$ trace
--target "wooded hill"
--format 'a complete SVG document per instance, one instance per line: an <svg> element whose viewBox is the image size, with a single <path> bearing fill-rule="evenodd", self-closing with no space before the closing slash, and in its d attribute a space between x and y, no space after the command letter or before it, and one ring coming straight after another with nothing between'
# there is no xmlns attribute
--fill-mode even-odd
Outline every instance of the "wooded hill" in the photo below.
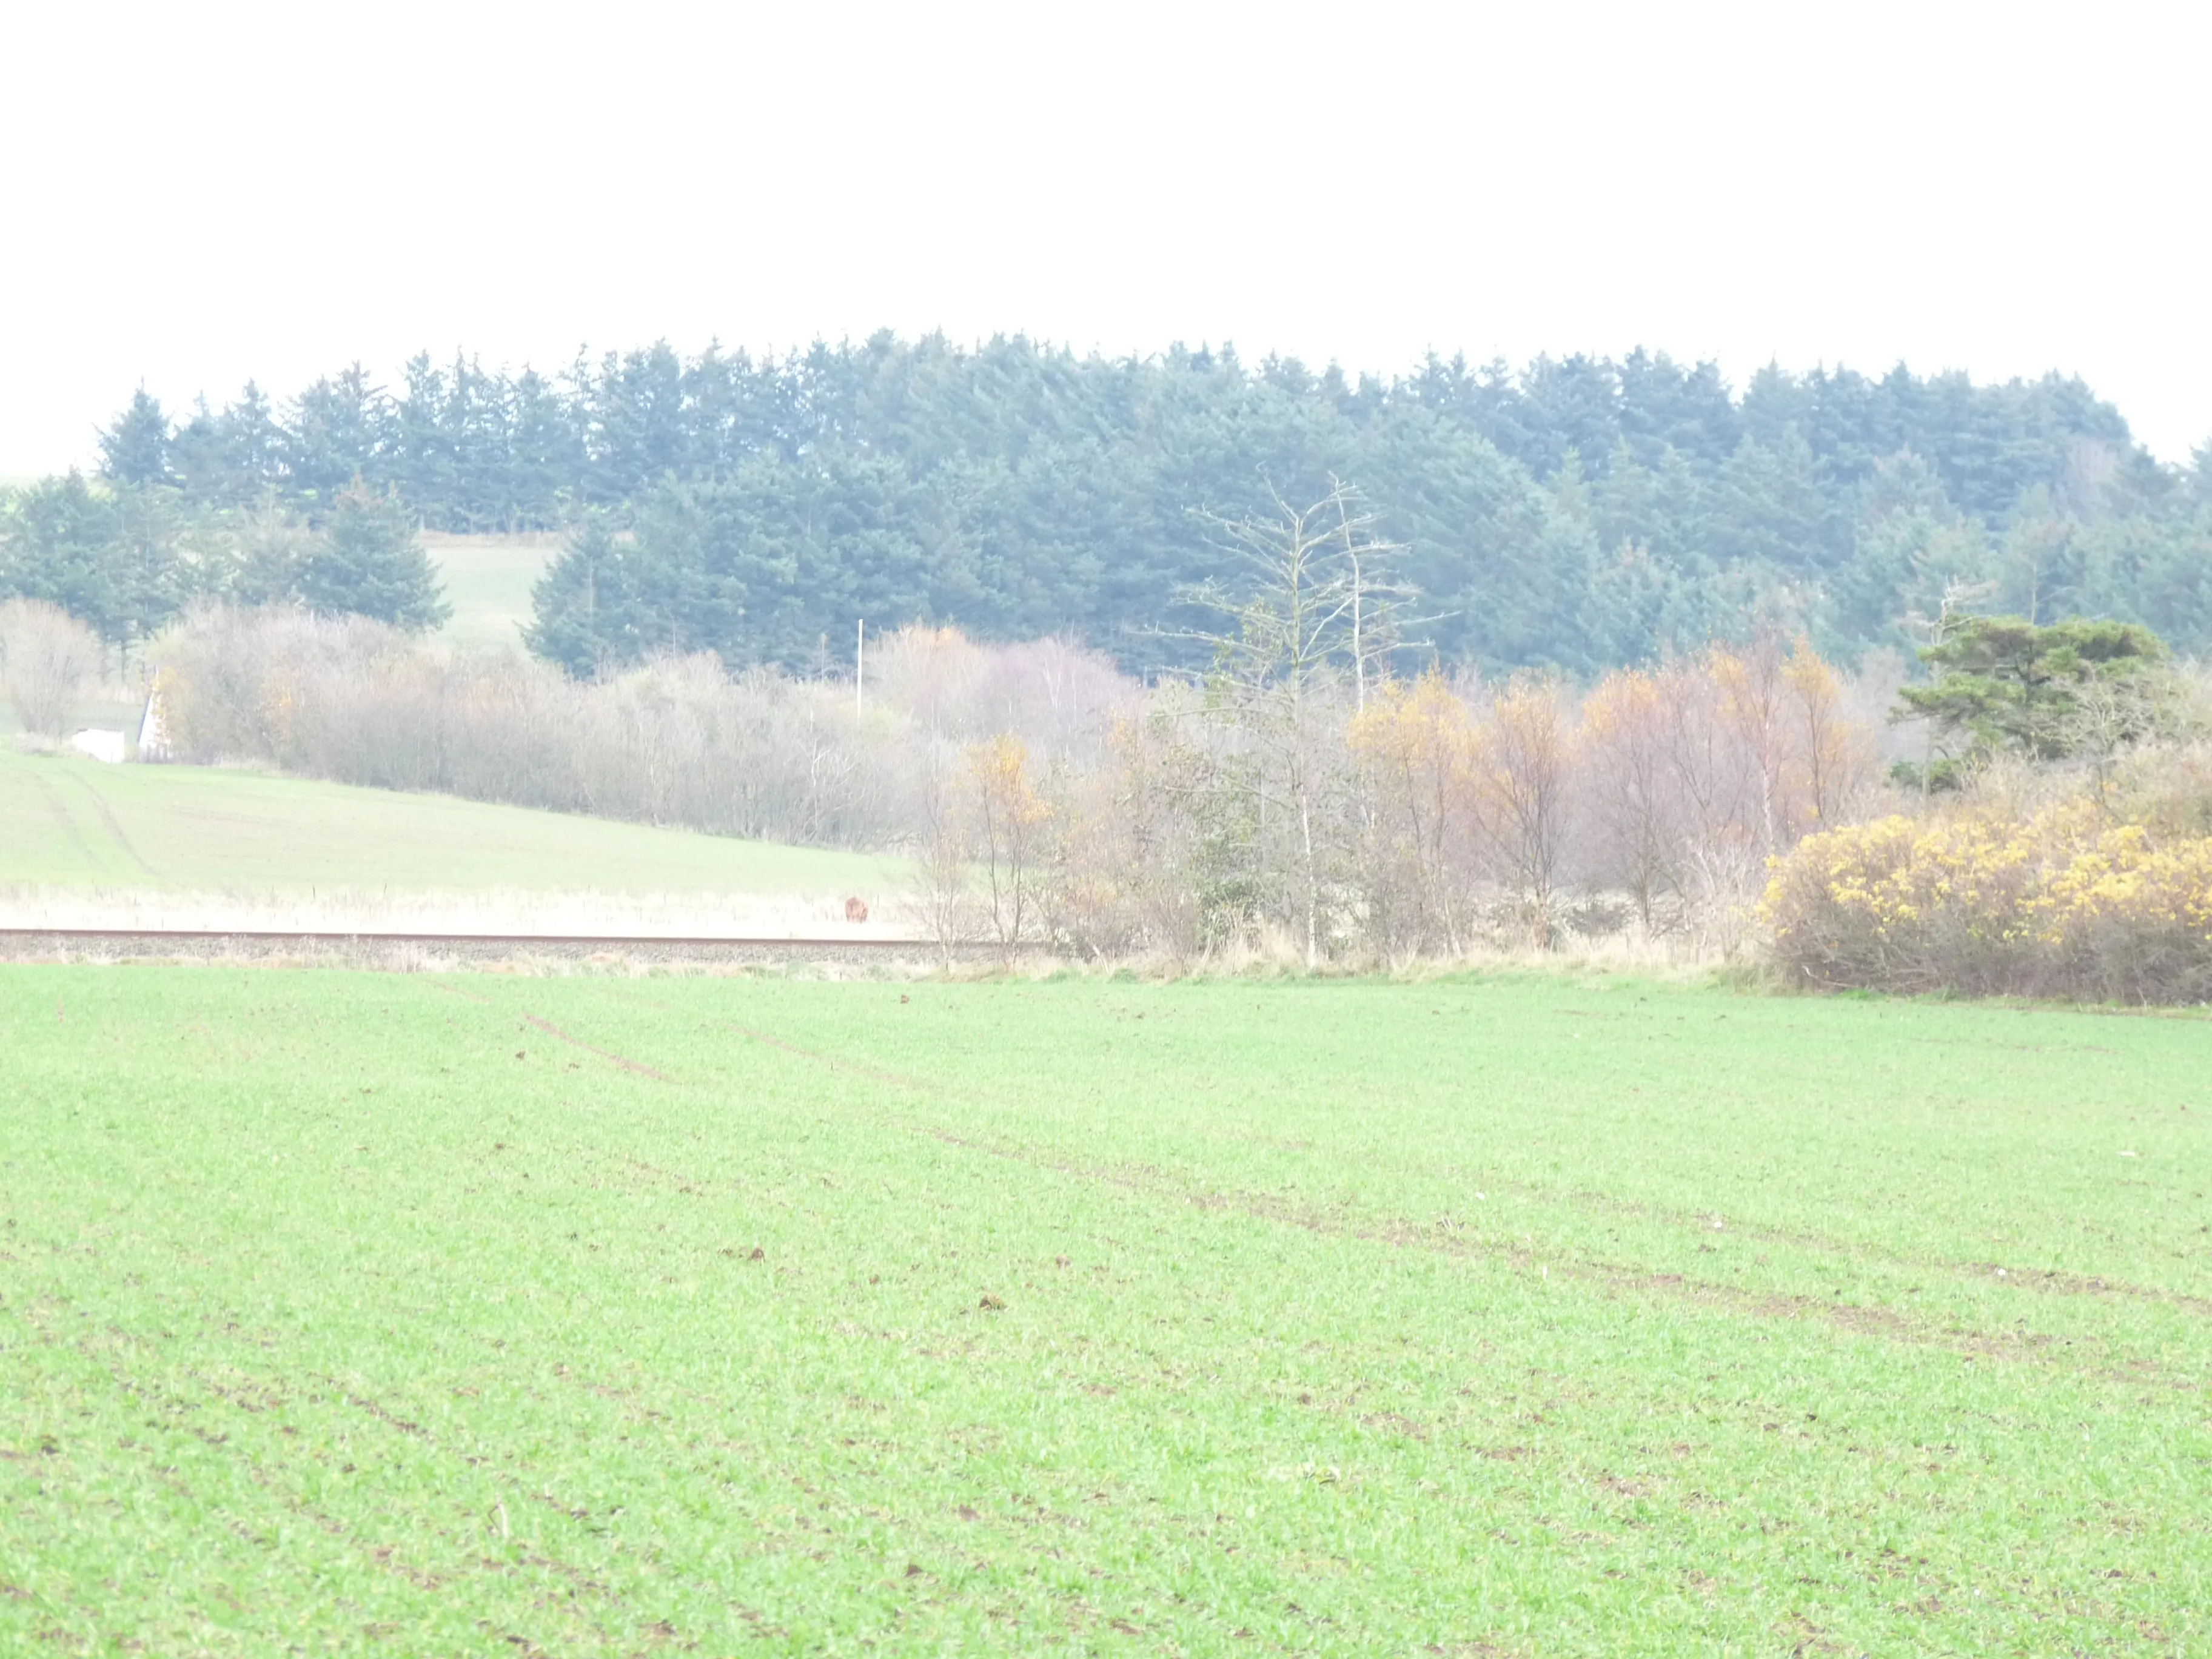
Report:
<svg viewBox="0 0 2212 1659"><path fill-rule="evenodd" d="M570 544L539 589L532 647L579 672L673 647L802 669L844 660L854 623L951 622L987 639L1072 634L1141 669L1175 659L1162 626L1178 593L1227 571L1200 510L1235 518L1279 495L1299 503L1352 483L1394 543L1417 654L1495 667L1545 664L1580 676L1771 623L1803 627L1832 655L1904 643L1952 582L1983 583L1982 605L2045 621L2076 613L2147 623L2188 653L2212 645L2212 446L2188 470L2161 466L2134 441L2121 415L2075 379L1977 386L1962 376L1761 370L1737 393L1709 363L1686 367L1660 355L1538 360L1519 370L1436 360L1390 381L1200 349L1109 361L1006 337L973 349L885 335L775 360L656 347L577 363L556 378L416 358L397 388L379 388L356 367L277 404L252 386L225 409L197 408L179 422L142 392L102 437L103 472L116 501L168 503L170 532L138 528L133 568L159 590L128 625L146 627L190 596L283 598L264 561L210 556L208 525L287 517L313 530L356 477L438 530L571 529ZM41 592L33 496L22 493L0 551L0 588Z"/></svg>

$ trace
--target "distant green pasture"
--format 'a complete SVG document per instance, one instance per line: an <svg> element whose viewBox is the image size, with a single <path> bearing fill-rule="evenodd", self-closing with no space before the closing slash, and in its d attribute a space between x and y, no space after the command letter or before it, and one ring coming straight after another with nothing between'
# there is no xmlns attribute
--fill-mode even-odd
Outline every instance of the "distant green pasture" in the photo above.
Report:
<svg viewBox="0 0 2212 1659"><path fill-rule="evenodd" d="M431 536L424 537L426 549L437 571L453 613L441 636L465 649L522 648L521 630L533 619L531 595L535 584L559 549L557 536Z"/></svg>
<svg viewBox="0 0 2212 1659"><path fill-rule="evenodd" d="M2200 1655L2212 1649L2212 1031L2205 1020L1752 996L1607 981L913 984L0 968L0 1652L173 1654Z"/></svg>
<svg viewBox="0 0 2212 1659"><path fill-rule="evenodd" d="M880 886L889 866L878 859L422 794L357 787L227 769L102 764L82 757L34 757L0 749L0 883L274 893L329 890L452 892L492 889L596 890L605 892L833 893Z"/></svg>

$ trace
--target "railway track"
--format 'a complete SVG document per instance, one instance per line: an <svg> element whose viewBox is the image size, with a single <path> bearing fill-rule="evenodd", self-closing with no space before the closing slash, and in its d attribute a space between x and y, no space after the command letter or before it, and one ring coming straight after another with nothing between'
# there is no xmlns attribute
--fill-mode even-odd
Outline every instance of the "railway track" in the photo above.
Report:
<svg viewBox="0 0 2212 1659"><path fill-rule="evenodd" d="M509 961L520 958L665 963L942 961L945 947L927 939L845 935L811 937L647 934L465 933L388 930L155 929L0 927L0 961L161 959L303 959L373 964L387 962L414 963L440 958L466 962ZM957 944L949 952L957 960L985 960L998 951L992 945Z"/></svg>

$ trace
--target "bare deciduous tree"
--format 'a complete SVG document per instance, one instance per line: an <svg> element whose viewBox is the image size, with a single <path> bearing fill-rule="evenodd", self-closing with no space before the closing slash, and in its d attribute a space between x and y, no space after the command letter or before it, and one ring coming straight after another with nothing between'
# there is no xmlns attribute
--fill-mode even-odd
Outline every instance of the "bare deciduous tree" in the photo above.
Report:
<svg viewBox="0 0 2212 1659"><path fill-rule="evenodd" d="M1587 799L1609 876L1626 886L1647 934L1655 929L1655 905L1663 890L1677 886L1680 825L1668 765L1666 692L1660 680L1641 670L1623 670L1607 677L1591 690L1583 707Z"/></svg>
<svg viewBox="0 0 2212 1659"><path fill-rule="evenodd" d="M1554 933L1554 899L1569 824L1573 730L1563 687L1548 676L1518 676L1492 700L1483 724L1485 763L1481 772L1500 859L1532 940L1547 948Z"/></svg>
<svg viewBox="0 0 2212 1659"><path fill-rule="evenodd" d="M1779 641L1771 631L1763 630L1741 651L1715 644L1706 653L1706 672L1720 692L1719 708L1741 750L1750 760L1750 775L1759 805L1758 825L1762 852L1771 857L1782 843L1784 832L1784 796L1789 743L1784 667Z"/></svg>
<svg viewBox="0 0 2212 1659"><path fill-rule="evenodd" d="M966 750L964 775L975 814L975 850L983 869L993 930L1004 953L1009 956L1022 940L1031 919L1042 844L1052 813L1031 779L1027 748L1017 738L1003 733Z"/></svg>
<svg viewBox="0 0 2212 1659"><path fill-rule="evenodd" d="M926 933L939 951L945 967L951 968L954 950L972 936L975 902L973 846L961 796L959 769L949 744L928 744L917 803L920 821L911 849L913 894Z"/></svg>
<svg viewBox="0 0 2212 1659"><path fill-rule="evenodd" d="M1137 951L1162 952L1179 962L1197 957L1211 942L1220 891L1215 858L1223 842L1220 805L1226 793L1217 757L1192 738L1206 729L1193 689L1172 682L1154 690L1146 708L1115 717L1101 765L1066 779L1066 806L1054 845L1054 868L1041 894L1054 936L1093 956Z"/></svg>
<svg viewBox="0 0 2212 1659"><path fill-rule="evenodd" d="M1808 640L1800 635L1782 669L1794 728L1794 769L1798 785L1793 816L1803 829L1827 829L1839 821L1848 805L1865 790L1873 771L1872 750L1864 733L1844 716L1845 690L1835 670L1817 654Z"/></svg>
<svg viewBox="0 0 2212 1659"><path fill-rule="evenodd" d="M0 678L18 721L24 731L58 740L66 735L76 705L85 690L100 674L104 659L99 639L88 626L52 605L17 597L0 605Z"/></svg>
<svg viewBox="0 0 2212 1659"><path fill-rule="evenodd" d="M1409 684L1386 680L1352 723L1349 741L1362 766L1372 808L1366 859L1370 927L1389 949L1441 947L1455 954L1466 945L1480 847L1486 836L1480 773L1483 759L1480 735L1468 706L1433 670Z"/></svg>
<svg viewBox="0 0 2212 1659"><path fill-rule="evenodd" d="M1328 872L1328 817L1344 775L1340 714L1328 690L1336 673L1347 668L1364 678L1372 647L1362 629L1383 626L1377 605L1393 545L1373 538L1374 514L1358 510L1358 491L1336 481L1327 495L1307 506L1296 507L1271 489L1271 510L1240 520L1206 514L1217 546L1240 568L1243 583L1236 593L1214 585L1188 597L1231 625L1185 635L1212 649L1213 702L1249 744L1250 777L1264 830L1269 817L1287 828L1292 888L1290 906L1310 969L1319 965L1323 896Z"/></svg>

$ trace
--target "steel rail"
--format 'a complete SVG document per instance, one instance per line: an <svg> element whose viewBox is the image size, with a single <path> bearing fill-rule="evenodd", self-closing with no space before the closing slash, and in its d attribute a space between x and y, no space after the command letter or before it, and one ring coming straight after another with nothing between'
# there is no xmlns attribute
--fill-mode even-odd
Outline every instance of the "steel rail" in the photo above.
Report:
<svg viewBox="0 0 2212 1659"><path fill-rule="evenodd" d="M0 927L0 940L29 939L82 939L90 940L245 940L285 943L532 945L679 947L942 949L940 945L928 939L871 937L830 937L501 933L377 930L21 927ZM971 941L954 945L954 949L977 948Z"/></svg>

